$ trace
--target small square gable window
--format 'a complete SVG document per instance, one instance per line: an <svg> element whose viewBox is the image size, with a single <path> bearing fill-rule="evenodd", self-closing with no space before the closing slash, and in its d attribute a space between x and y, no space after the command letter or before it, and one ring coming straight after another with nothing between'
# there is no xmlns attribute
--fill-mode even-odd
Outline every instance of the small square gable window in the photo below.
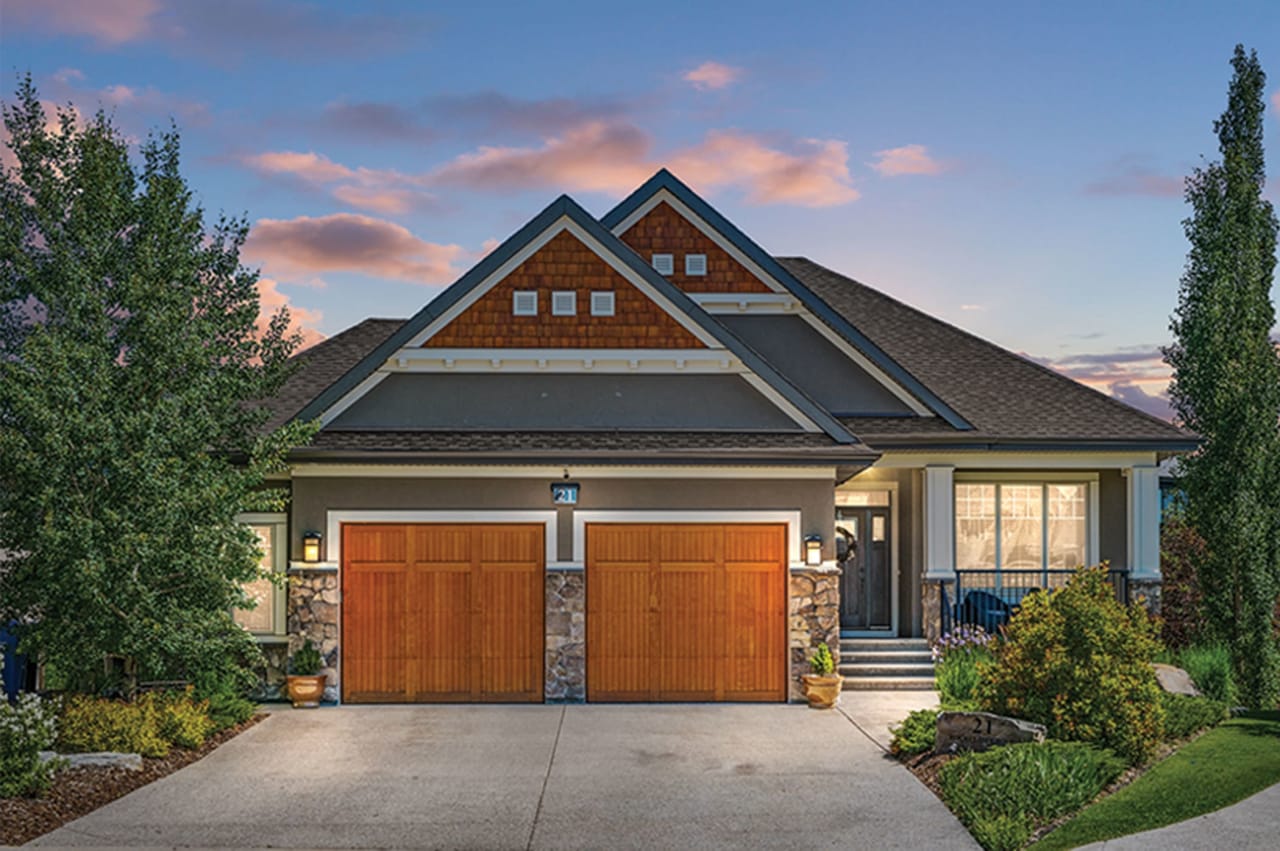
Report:
<svg viewBox="0 0 1280 851"><path fill-rule="evenodd" d="M552 294L552 315L557 316L572 316L576 315L576 291L554 291Z"/></svg>
<svg viewBox="0 0 1280 851"><path fill-rule="evenodd" d="M594 316L613 316L615 313L615 294L611 291L595 291L591 293L591 314Z"/></svg>
<svg viewBox="0 0 1280 851"><path fill-rule="evenodd" d="M666 276L673 274L674 270L674 255L670 254L652 254L652 267L660 274Z"/></svg>
<svg viewBox="0 0 1280 851"><path fill-rule="evenodd" d="M536 316L538 312L538 304L537 291L515 291L513 295L513 316Z"/></svg>
<svg viewBox="0 0 1280 851"><path fill-rule="evenodd" d="M685 274L688 276L705 276L707 273L707 256L704 254L687 254L685 257Z"/></svg>

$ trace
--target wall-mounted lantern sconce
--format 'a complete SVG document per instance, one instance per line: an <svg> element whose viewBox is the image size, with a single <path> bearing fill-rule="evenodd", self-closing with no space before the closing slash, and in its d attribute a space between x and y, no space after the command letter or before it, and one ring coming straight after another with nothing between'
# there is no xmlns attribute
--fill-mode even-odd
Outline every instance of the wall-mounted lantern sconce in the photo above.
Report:
<svg viewBox="0 0 1280 851"><path fill-rule="evenodd" d="M809 566L820 566L822 563L822 538L818 535L811 535L804 538L805 556L805 563Z"/></svg>
<svg viewBox="0 0 1280 851"><path fill-rule="evenodd" d="M319 532L309 530L304 533L303 538L303 561L310 563L315 563L320 561L320 549L322 537Z"/></svg>

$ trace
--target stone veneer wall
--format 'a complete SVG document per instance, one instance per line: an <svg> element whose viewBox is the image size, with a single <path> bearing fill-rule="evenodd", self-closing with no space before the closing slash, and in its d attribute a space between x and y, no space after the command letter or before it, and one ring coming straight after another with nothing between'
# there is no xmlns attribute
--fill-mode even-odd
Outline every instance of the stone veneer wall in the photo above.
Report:
<svg viewBox="0 0 1280 851"><path fill-rule="evenodd" d="M813 647L822 642L827 643L838 666L839 662L839 589L840 569L814 569L792 570L789 582L790 601L789 618L790 674L789 699L795 701L804 700L801 677L810 672L809 659Z"/></svg>
<svg viewBox="0 0 1280 851"><path fill-rule="evenodd" d="M298 569L290 571L288 582L287 629L289 638L288 651L292 655L308 638L320 650L325 666L320 672L328 677L323 700L336 703L340 696L339 651L339 604L340 596L337 573L331 570Z"/></svg>
<svg viewBox="0 0 1280 851"><path fill-rule="evenodd" d="M560 571L548 570L545 579L545 659L544 698L549 701L583 702L586 697L585 617L585 575L583 571Z"/></svg>
<svg viewBox="0 0 1280 851"><path fill-rule="evenodd" d="M1159 615L1161 611L1161 594L1162 580L1158 579L1150 580L1141 580L1129 579L1129 599L1134 602L1141 602L1152 615Z"/></svg>
<svg viewBox="0 0 1280 851"><path fill-rule="evenodd" d="M948 597L948 602L954 605L954 583L948 582L931 581L925 580L922 584L922 631L925 638L931 643L939 638L942 630L941 621L941 598L944 586Z"/></svg>

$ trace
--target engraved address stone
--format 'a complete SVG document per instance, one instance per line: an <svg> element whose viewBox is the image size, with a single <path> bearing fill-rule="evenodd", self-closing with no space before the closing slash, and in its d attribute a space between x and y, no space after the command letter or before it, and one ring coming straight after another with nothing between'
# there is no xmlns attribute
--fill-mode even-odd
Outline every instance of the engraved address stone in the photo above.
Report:
<svg viewBox="0 0 1280 851"><path fill-rule="evenodd" d="M935 752L940 753L955 753L963 751L984 751L992 747L1023 742L1044 742L1047 729L1042 725L1019 719L983 712L941 712L937 718Z"/></svg>

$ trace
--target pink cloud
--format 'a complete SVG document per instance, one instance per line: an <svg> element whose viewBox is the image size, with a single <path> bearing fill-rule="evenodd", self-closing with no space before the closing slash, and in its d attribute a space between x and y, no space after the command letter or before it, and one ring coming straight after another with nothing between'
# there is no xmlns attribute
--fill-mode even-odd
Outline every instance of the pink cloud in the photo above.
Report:
<svg viewBox="0 0 1280 851"><path fill-rule="evenodd" d="M243 158L244 163L263 174L286 174L299 177L309 182L320 183L327 183L355 177L354 170L335 162L320 154L313 152L279 151L251 155Z"/></svg>
<svg viewBox="0 0 1280 851"><path fill-rule="evenodd" d="M321 322L323 317L321 312L292 304L288 296L278 290L278 281L268 278L260 278L257 283L260 305L260 311L256 326L260 334L265 331L272 317L282 308L288 308L290 318L288 330L301 335L301 348L307 348L325 339L325 335L316 328Z"/></svg>
<svg viewBox="0 0 1280 851"><path fill-rule="evenodd" d="M1148 157L1137 155L1127 155L1116 160L1109 166L1109 173L1087 184L1084 189L1086 194L1115 197L1130 196L1161 198L1177 198L1184 194L1184 177L1167 174L1153 167Z"/></svg>
<svg viewBox="0 0 1280 851"><path fill-rule="evenodd" d="M931 157L926 146L918 144L910 144L899 147L878 151L874 154L878 159L869 165L884 177L893 177L907 175L936 175L946 170L944 164Z"/></svg>
<svg viewBox="0 0 1280 851"><path fill-rule="evenodd" d="M392 170L347 167L315 152L278 151L246 156L241 160L263 176L286 176L296 178L311 186L325 188L337 199L352 206L386 215L403 213L433 203L435 197L423 189L426 182L424 176L407 174Z"/></svg>
<svg viewBox="0 0 1280 851"><path fill-rule="evenodd" d="M859 197L858 191L852 187L847 165L847 147L843 141L809 139L796 143L797 153L790 153L767 146L759 137L737 131L711 131L701 144L673 155L668 161L673 171L686 176L691 183L708 187L739 186L745 190L748 202L758 204L788 204L810 207L832 206L852 202Z"/></svg>
<svg viewBox="0 0 1280 851"><path fill-rule="evenodd" d="M6 0L4 12L21 26L47 33L87 36L104 45L116 45L140 39L152 32L152 18L160 9L160 0L95 0L91 3L80 0Z"/></svg>
<svg viewBox="0 0 1280 851"><path fill-rule="evenodd" d="M702 91L722 89L738 81L743 75L743 69L712 61L708 61L684 73L681 77L695 88Z"/></svg>
<svg viewBox="0 0 1280 851"><path fill-rule="evenodd" d="M1278 90L1271 96L1271 103L1274 110L1278 113L1280 113L1280 90Z"/></svg>
<svg viewBox="0 0 1280 851"><path fill-rule="evenodd" d="M1132 406L1166 420L1172 419L1168 390L1172 369L1164 362L1161 350L1153 346L1135 346L1109 352L1074 354L1055 359L1026 356L1031 359L1081 383L1114 397Z"/></svg>
<svg viewBox="0 0 1280 851"><path fill-rule="evenodd" d="M399 224L362 215L344 213L319 217L300 217L288 220L262 219L255 223L244 248L246 259L261 265L274 278L309 275L326 272L347 272L425 284L438 284L452 281L458 273L453 264L466 256L459 245L442 245L421 240Z"/></svg>
<svg viewBox="0 0 1280 851"><path fill-rule="evenodd" d="M625 195L664 164L704 190L732 187L745 191L748 202L762 204L780 203L819 207L851 202L859 196L850 181L845 143L835 140L801 140L789 142L790 151L773 146L758 136L733 130L710 131L701 143L663 156L654 156L652 137L629 123L590 122L544 141L539 147L485 147L460 156L429 174L432 183L495 191L546 187L563 191L593 191Z"/></svg>
<svg viewBox="0 0 1280 851"><path fill-rule="evenodd" d="M651 145L651 139L640 129L628 124L593 121L568 130L561 136L547 139L541 147L512 147L482 146L476 152L462 154L433 173L433 181L438 184L493 190L522 189L549 186L572 190L599 191L611 193L625 192L642 182L650 168L645 162Z"/></svg>

